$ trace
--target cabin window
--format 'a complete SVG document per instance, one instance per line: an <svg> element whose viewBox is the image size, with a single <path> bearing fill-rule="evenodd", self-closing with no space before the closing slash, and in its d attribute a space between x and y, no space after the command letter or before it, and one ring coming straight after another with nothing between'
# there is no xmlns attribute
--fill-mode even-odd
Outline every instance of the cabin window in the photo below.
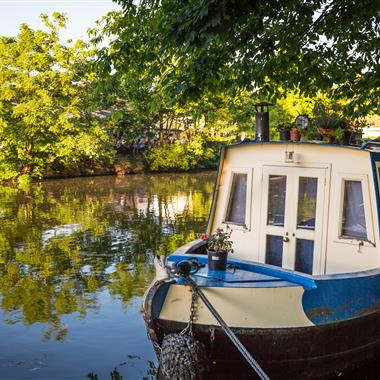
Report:
<svg viewBox="0 0 380 380"><path fill-rule="evenodd" d="M240 225L246 225L246 214L247 192L247 173L233 173L232 183L229 200L226 216L225 222Z"/></svg>
<svg viewBox="0 0 380 380"><path fill-rule="evenodd" d="M284 226L285 211L286 189L286 176L278 175L269 175L268 202L268 207L267 224L277 226Z"/></svg>
<svg viewBox="0 0 380 380"><path fill-rule="evenodd" d="M315 221L317 198L317 194L318 178L308 177L300 177L299 180L298 205L297 220L297 228L312 230L315 230Z"/></svg>
<svg viewBox="0 0 380 380"><path fill-rule="evenodd" d="M367 239L367 231L364 206L363 195L362 182L354 180L344 180L344 194L341 235L345 238L350 237L358 239Z"/></svg>

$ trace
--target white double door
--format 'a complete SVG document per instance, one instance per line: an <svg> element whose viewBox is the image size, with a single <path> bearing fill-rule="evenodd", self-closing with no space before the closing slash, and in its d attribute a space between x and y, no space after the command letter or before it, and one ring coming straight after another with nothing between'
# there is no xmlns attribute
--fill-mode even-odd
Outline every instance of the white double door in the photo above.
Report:
<svg viewBox="0 0 380 380"><path fill-rule="evenodd" d="M319 274L323 272L322 256L323 213L326 194L326 168L311 168L268 166L263 166L262 201L260 244L260 261L285 268L311 274Z"/></svg>

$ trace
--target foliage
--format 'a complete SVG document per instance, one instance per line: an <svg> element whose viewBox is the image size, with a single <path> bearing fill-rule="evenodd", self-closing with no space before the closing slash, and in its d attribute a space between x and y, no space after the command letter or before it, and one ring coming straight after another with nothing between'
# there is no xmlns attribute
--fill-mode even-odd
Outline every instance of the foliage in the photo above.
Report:
<svg viewBox="0 0 380 380"><path fill-rule="evenodd" d="M353 132L363 132L364 127L365 128L369 128L370 126L370 125L367 119L363 118L357 118L359 119L352 120L348 120L347 125L348 123L348 129Z"/></svg>
<svg viewBox="0 0 380 380"><path fill-rule="evenodd" d="M199 168L209 168L216 165L215 159L216 155L215 149L208 147L204 147L199 139L195 138L193 141L183 144L177 143L170 145L165 145L159 148L152 148L146 153L145 157L150 170L155 171L180 170L187 170Z"/></svg>
<svg viewBox="0 0 380 380"><path fill-rule="evenodd" d="M252 2L244 0L195 0L188 2L174 0L133 2L129 0L117 0L123 7L123 16L112 30L119 35L119 46L125 46L125 53L118 56L129 55L131 47L128 25L132 23L135 28L134 40L147 45L152 54L144 56L143 65L159 74L158 81L172 99L185 98L198 99L204 91L234 91L241 87L279 98L290 90L300 90L305 94L313 96L320 90L327 92L332 98L349 98L351 114L358 116L378 107L380 76L378 70L379 48L380 3L369 0L346 0L342 1L326 0L309 1L297 0L263 0Z"/></svg>
<svg viewBox="0 0 380 380"><path fill-rule="evenodd" d="M291 130L295 125L290 123L282 122L284 123L280 123L276 125L275 126L275 127L278 132L282 131Z"/></svg>
<svg viewBox="0 0 380 380"><path fill-rule="evenodd" d="M217 252L224 253L229 254L227 253L233 252L232 246L233 244L233 240L232 242L231 237L232 229L227 228L225 232L222 228L217 228L215 233L208 236L207 241L207 245L209 250Z"/></svg>
<svg viewBox="0 0 380 380"><path fill-rule="evenodd" d="M322 102L329 118L336 116L349 122L367 113L371 106L376 112L379 84L376 43L378 39L376 23L378 16L376 7L362 7L348 18L349 12L356 4L323 0L306 3L300 0L276 1L261 0L252 4L241 0L195 0L189 3L173 0L132 2L128 0L120 0L124 12L112 12L105 16L91 32L91 43L76 42L65 46L59 41L59 30L65 27L66 20L63 15L54 14L52 20L43 14L46 30L34 30L23 24L17 37L0 37L0 179L16 179L25 187L32 178L40 178L55 171L62 173L68 168L86 167L89 173L97 165L105 166L115 160L115 149L120 154L132 153L138 139L144 139L149 149L145 156L148 167L154 170L190 169L215 165L219 144L232 143L253 135L254 117L254 104L268 97L279 98L271 114L271 126L292 122L300 114L310 114L317 121L315 104ZM118 170L128 172L128 165L120 164ZM110 40L109 47L104 47L103 39L107 36ZM349 27L349 32L341 33L341 26ZM100 110L106 110L110 117L101 116ZM337 15L331 28L332 11ZM116 139L122 143L122 150L117 148Z"/></svg>
<svg viewBox="0 0 380 380"><path fill-rule="evenodd" d="M254 114L253 99L249 92L243 90L232 94L206 90L198 97L181 101L182 85L175 86L174 95L170 92L170 86L165 81L166 75L178 65L175 56L164 53L151 26L148 22L149 14L142 11L141 19L134 13L111 12L103 20L104 27L92 31L93 43L99 43L105 34L111 39L109 50L99 50L98 70L113 83L113 96L109 104L115 111L113 120L115 128L123 134L123 138L130 144L138 138L147 138L160 148L166 151L168 147L163 147L173 133L180 134L178 141L189 143L189 148L173 147L169 150L189 151L194 149L192 145L199 145L197 138L209 143L217 142L222 143L234 142L242 132L249 133L252 129ZM183 168L191 167L192 157L188 157Z"/></svg>
<svg viewBox="0 0 380 380"><path fill-rule="evenodd" d="M54 13L52 22L45 14L41 16L47 30L33 30L25 24L21 24L19 34L15 37L0 37L0 179L11 179L21 175L33 177L42 177L48 167L58 164L68 167L78 165L84 160L91 162L111 158L108 134L91 112L90 94L95 75L87 70L89 58L95 53L80 41L68 47L60 44L58 31L65 26L66 19L62 14Z"/></svg>

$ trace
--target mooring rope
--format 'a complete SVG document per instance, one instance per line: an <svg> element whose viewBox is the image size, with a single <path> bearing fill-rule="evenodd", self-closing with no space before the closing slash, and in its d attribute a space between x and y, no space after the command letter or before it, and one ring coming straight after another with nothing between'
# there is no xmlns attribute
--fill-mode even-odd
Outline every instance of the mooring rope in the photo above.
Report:
<svg viewBox="0 0 380 380"><path fill-rule="evenodd" d="M191 285L194 292L199 296L223 329L223 330L232 342L237 348L249 364L254 370L257 374L261 380L270 380L269 376L267 375L256 360L252 356L228 326L201 290L193 279L186 275L182 277Z"/></svg>

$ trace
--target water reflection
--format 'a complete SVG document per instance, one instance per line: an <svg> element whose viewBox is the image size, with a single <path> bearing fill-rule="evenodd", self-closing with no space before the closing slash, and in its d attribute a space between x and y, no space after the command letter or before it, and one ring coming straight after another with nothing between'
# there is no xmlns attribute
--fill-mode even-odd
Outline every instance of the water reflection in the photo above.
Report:
<svg viewBox="0 0 380 380"><path fill-rule="evenodd" d="M153 361L148 361L148 368L145 375L142 378L142 380L152 380L157 379L158 372L158 368L155 365ZM117 369L118 368L114 368L110 373L109 378L111 380L123 380L124 378ZM90 372L87 376L88 379L93 380L101 380L96 373ZM125 364L127 363L121 363L121 365Z"/></svg>
<svg viewBox="0 0 380 380"><path fill-rule="evenodd" d="M122 178L106 177L50 181L34 186L27 192L8 187L0 187L0 293L3 322L8 325L22 323L29 325L41 322L45 328L43 339L62 341L70 333L68 327L62 320L63 315L75 315L78 319L85 318L89 310L96 310L100 305L98 294L105 289L113 298L121 300L126 308L132 298L141 295L153 277L152 253L167 254L182 244L193 239L204 230L211 199L214 173L201 173L196 175L167 175L137 176Z"/></svg>

